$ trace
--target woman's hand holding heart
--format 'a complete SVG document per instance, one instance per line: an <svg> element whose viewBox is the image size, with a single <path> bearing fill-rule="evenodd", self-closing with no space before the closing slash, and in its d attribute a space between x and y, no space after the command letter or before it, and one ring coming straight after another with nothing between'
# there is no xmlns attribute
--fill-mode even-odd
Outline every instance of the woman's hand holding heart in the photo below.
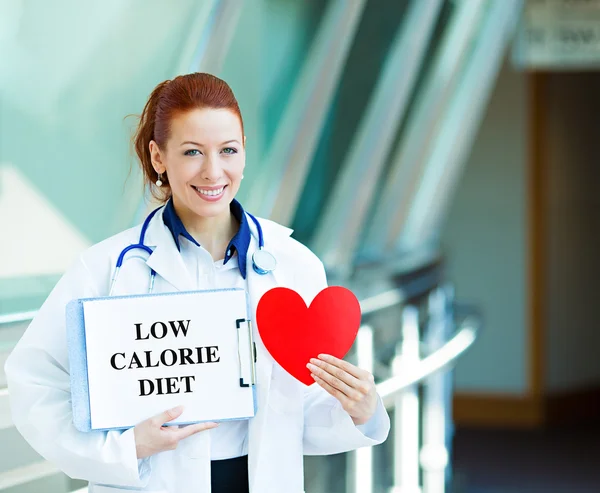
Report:
<svg viewBox="0 0 600 493"><path fill-rule="evenodd" d="M343 408L350 416L356 425L365 424L374 414L377 407L378 398L373 375L369 372L347 362L330 355L321 354L318 358L312 358L307 365L315 382L340 402Z"/></svg>

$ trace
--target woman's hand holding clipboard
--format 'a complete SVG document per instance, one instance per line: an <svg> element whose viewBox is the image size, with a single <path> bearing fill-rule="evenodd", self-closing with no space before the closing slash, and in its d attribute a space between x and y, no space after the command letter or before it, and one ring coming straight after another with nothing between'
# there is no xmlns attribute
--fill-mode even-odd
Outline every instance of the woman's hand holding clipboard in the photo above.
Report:
<svg viewBox="0 0 600 493"><path fill-rule="evenodd" d="M135 426L134 431L137 458L142 459L160 452L176 449L179 441L199 432L215 428L219 425L215 422L206 422L183 426L184 427L168 426L162 426L166 423L176 419L183 413L183 406L177 406L144 421Z"/></svg>

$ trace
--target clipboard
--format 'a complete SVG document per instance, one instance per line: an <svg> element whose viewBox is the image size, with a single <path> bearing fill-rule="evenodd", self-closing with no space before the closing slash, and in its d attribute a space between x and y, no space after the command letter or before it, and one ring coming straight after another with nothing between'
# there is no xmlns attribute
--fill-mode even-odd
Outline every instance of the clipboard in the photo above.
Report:
<svg viewBox="0 0 600 493"><path fill-rule="evenodd" d="M256 387L256 351L247 292L242 288L75 299L66 306L66 327L69 359L73 422L79 431L126 429L161 412L181 404L185 407L183 414L167 425L180 425L208 421L227 421L253 418L257 410Z"/></svg>

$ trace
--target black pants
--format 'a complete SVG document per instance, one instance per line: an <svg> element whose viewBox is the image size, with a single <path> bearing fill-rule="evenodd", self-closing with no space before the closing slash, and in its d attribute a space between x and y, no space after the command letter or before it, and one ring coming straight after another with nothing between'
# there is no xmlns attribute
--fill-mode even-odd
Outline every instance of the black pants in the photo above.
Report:
<svg viewBox="0 0 600 493"><path fill-rule="evenodd" d="M215 460L211 461L211 493L249 493L248 466L248 455L236 458L223 460Z"/></svg>

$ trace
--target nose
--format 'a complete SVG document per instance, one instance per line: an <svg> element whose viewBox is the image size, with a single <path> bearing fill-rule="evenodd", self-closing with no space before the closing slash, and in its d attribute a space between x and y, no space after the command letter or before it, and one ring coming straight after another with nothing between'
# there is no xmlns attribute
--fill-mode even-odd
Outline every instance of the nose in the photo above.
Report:
<svg viewBox="0 0 600 493"><path fill-rule="evenodd" d="M219 180L221 176L222 172L219 160L210 154L208 154L206 158L203 160L203 164L200 172L202 179L208 182L215 182Z"/></svg>

